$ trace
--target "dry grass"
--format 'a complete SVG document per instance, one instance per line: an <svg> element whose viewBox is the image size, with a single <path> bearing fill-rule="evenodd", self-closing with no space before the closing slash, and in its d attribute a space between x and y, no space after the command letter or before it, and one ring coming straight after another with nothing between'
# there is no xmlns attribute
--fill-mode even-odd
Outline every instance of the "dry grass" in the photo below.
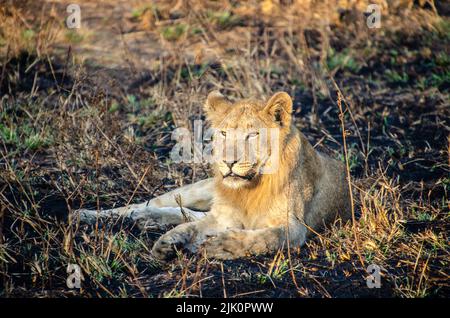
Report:
<svg viewBox="0 0 450 318"><path fill-rule="evenodd" d="M361 10L368 3L359 0L356 7L312 4L305 0L283 5L273 0L238 4L193 0L187 5L159 1L149 8L135 0L133 9L117 20L131 30L121 36L143 32L156 42L137 47L126 40L120 48L127 52L125 61L114 60L119 67L106 67L87 49L91 43L88 35L67 34L60 14L65 8L22 1L15 5L2 6L0 24L1 101L0 110L0 296L14 296L181 297L268 297L353 297L374 296L397 297L445 297L449 295L449 149L449 17L435 13L446 8L414 5L412 1L399 1L394 5L383 4L383 30L367 30ZM141 233L126 221L87 228L69 217L72 209L83 207L101 208L141 201L211 174L207 165L173 164L169 158L171 130L179 126L192 127L192 120L202 117L201 104L210 89L219 89L233 98L253 96L266 97L276 90L285 90L295 97L296 124L316 148L346 162L351 173L355 213L355 223L334 226L302 248L238 261L218 262L180 252L177 259L165 267L152 260L149 251L153 241L160 233ZM84 277L81 290L71 290L66 287L67 263L80 264ZM377 263L382 269L381 289L369 289L366 285L366 266ZM161 49L145 67L140 57L150 44ZM111 59L117 59L119 52L111 52Z"/></svg>

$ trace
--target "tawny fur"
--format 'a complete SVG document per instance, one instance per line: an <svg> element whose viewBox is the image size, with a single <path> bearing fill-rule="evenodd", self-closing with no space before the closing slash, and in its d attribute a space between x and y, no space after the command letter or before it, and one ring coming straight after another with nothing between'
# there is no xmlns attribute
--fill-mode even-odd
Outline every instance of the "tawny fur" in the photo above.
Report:
<svg viewBox="0 0 450 318"><path fill-rule="evenodd" d="M273 174L257 174L249 180L237 178L225 178L227 171L226 163L220 162L215 166L215 178L210 181L213 190L211 210L206 217L194 222L182 224L162 236L155 244L152 250L156 258L165 259L172 257L176 248L185 248L193 252L205 251L207 256L222 259L231 259L253 254L272 252L285 246L287 241L293 246L301 246L308 236L339 217L344 220L349 219L349 194L343 165L339 162L315 151L304 136L291 122L292 100L287 93L277 93L266 103L250 100L245 100L232 104L216 91L209 95L204 109L213 127L218 129L233 128L241 128L247 130L264 127L280 129L280 142L279 169ZM246 162L237 162L239 175L253 175L265 162L258 162L254 168Z"/></svg>

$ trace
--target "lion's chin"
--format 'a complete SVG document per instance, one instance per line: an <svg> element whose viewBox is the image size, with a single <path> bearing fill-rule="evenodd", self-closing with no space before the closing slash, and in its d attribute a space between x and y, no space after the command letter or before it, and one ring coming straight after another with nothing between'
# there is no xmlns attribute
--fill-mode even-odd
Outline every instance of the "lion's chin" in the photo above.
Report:
<svg viewBox="0 0 450 318"><path fill-rule="evenodd" d="M223 178L222 182L224 186L231 189L235 189L246 188L252 185L253 181L253 178L248 178L230 175L231 176L223 177Z"/></svg>

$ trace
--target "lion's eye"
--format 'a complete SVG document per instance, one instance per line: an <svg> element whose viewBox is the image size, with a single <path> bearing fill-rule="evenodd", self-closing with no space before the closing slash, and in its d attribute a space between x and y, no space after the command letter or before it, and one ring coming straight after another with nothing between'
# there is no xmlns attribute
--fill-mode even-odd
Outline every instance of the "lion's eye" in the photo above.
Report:
<svg viewBox="0 0 450 318"><path fill-rule="evenodd" d="M225 137L226 137L226 131L221 131L221 135Z"/></svg>
<svg viewBox="0 0 450 318"><path fill-rule="evenodd" d="M249 133L247 136L247 138L254 138L258 136L260 134L257 132L251 132L253 133Z"/></svg>

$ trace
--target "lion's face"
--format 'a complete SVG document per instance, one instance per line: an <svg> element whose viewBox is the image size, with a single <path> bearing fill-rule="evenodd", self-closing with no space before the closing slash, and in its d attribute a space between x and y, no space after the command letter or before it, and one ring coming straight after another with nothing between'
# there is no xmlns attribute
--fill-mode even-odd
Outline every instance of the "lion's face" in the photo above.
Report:
<svg viewBox="0 0 450 318"><path fill-rule="evenodd" d="M244 100L233 103L229 102L220 92L215 91L209 94L205 107L208 119L215 131L213 148L215 159L216 173L221 177L224 186L235 189L254 186L259 180L263 173L277 173L273 166L278 158L283 140L289 131L292 108L292 101L288 94L283 92L275 94L267 103L255 100ZM267 169L270 164L272 169Z"/></svg>

